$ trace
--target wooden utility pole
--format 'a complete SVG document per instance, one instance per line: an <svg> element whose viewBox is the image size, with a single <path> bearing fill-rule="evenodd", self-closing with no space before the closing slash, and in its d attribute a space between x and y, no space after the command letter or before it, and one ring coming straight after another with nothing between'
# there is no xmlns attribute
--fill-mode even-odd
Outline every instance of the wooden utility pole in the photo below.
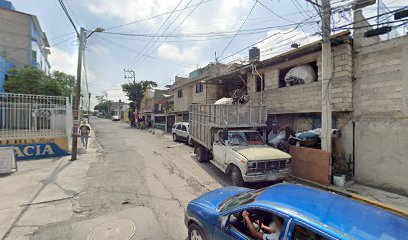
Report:
<svg viewBox="0 0 408 240"><path fill-rule="evenodd" d="M321 149L327 151L331 152L332 146L331 142L332 124L332 117L331 94L332 65L332 57L330 35L331 35L330 22L330 0L322 0L322 106L321 125L322 129L321 136Z"/></svg>
<svg viewBox="0 0 408 240"><path fill-rule="evenodd" d="M80 122L80 112L81 90L81 80L82 62L83 48L84 50L85 34L86 34L85 29L81 27L79 36L78 37L79 44L78 49L78 54L77 73L76 94L74 104L75 102L73 113L74 127L73 125L72 147L71 161L72 160L77 160L77 147L79 130Z"/></svg>

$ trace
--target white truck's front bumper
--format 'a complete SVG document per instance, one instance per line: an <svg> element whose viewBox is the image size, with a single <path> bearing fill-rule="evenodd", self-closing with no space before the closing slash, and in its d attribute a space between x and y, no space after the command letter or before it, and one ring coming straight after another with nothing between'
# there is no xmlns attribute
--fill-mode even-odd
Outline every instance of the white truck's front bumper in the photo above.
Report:
<svg viewBox="0 0 408 240"><path fill-rule="evenodd" d="M253 182L272 181L281 180L289 176L291 171L289 170L291 169L283 169L281 170L272 172L257 174L253 174L243 175L243 180L246 182Z"/></svg>

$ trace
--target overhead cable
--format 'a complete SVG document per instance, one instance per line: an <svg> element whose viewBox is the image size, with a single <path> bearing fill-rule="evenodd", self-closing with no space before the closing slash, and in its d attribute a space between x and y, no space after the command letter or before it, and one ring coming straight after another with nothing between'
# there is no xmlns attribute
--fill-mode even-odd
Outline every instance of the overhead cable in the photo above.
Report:
<svg viewBox="0 0 408 240"><path fill-rule="evenodd" d="M220 58L228 48L233 41L239 33L242 28L246 22L256 5L256 4L260 1L256 0L248 14L245 20L241 25L239 29L238 29L233 37L228 43L225 48L224 48L219 56Z"/></svg>

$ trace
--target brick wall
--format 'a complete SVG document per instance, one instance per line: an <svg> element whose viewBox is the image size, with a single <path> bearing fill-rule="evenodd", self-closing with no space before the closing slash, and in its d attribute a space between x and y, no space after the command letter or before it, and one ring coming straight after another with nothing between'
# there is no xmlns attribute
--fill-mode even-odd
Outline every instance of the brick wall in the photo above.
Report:
<svg viewBox="0 0 408 240"><path fill-rule="evenodd" d="M311 54L283 63L267 67L263 69L258 69L259 72L264 74L265 82L265 90L263 94L263 100L267 107L269 113L296 113L321 112L321 59L320 52ZM333 48L334 69L332 83L332 95L333 111L352 111L352 49L350 44L344 44ZM301 85L279 88L279 70L304 64L317 60L318 73L317 71L318 81ZM261 93L256 92L256 76L254 75L248 77L249 93L252 102L257 103L261 101Z"/></svg>

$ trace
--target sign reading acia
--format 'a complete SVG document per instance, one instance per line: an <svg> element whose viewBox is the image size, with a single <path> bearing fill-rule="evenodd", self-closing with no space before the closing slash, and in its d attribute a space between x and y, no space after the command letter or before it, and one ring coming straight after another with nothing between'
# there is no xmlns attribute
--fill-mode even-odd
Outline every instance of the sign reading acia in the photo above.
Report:
<svg viewBox="0 0 408 240"><path fill-rule="evenodd" d="M17 160L25 160L32 159L47 158L51 157L66 156L70 154L67 151L59 147L56 143L52 142L44 142L39 139L34 140L26 140L28 141L21 140L17 141L9 140L0 141L0 147L14 147L15 156Z"/></svg>

